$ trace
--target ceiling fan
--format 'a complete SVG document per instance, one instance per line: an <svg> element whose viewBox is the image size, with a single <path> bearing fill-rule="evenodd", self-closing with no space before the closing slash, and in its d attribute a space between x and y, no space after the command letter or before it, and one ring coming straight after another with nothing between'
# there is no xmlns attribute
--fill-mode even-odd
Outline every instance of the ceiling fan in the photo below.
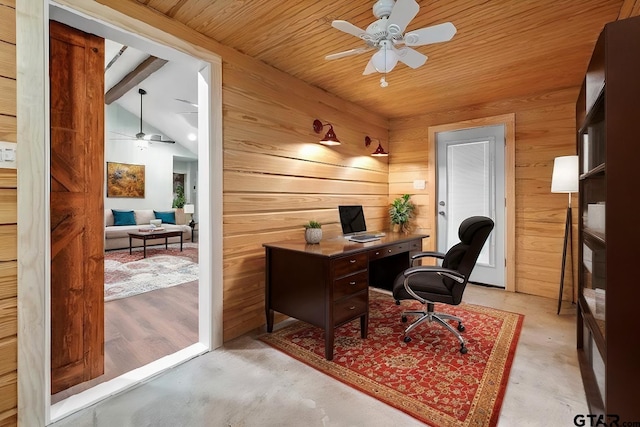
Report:
<svg viewBox="0 0 640 427"><path fill-rule="evenodd" d="M331 60L376 50L364 69L363 76L376 72L385 74L391 71L399 61L414 69L423 65L427 61L427 56L413 49L412 46L419 46L443 42L451 40L457 31L455 26L449 22L414 30L404 33L408 24L418 14L419 6L415 0L377 0L373 6L373 13L377 20L371 24L364 30L344 20L334 20L331 25L336 29L360 38L365 42L365 46L338 53L327 55L324 59ZM388 86L384 75L380 80L380 87Z"/></svg>
<svg viewBox="0 0 640 427"><path fill-rule="evenodd" d="M165 140L161 135L155 134L145 134L142 129L143 117L142 110L143 104L142 100L144 95L148 93L143 89L139 87L138 92L140 95L140 116L139 114L140 121L140 126L139 131L134 137L130 137L126 139L154 142L170 143L172 144L176 142L173 140ZM117 134L122 135L122 134L116 132L112 132Z"/></svg>

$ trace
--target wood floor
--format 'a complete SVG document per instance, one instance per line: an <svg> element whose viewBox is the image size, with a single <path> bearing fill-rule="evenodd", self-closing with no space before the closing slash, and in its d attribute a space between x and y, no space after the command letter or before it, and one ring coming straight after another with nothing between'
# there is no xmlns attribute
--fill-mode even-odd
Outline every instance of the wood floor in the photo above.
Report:
<svg viewBox="0 0 640 427"><path fill-rule="evenodd" d="M52 404L111 379L198 342L198 281L152 291L126 298L105 302L105 374L90 381L75 386L51 396Z"/></svg>

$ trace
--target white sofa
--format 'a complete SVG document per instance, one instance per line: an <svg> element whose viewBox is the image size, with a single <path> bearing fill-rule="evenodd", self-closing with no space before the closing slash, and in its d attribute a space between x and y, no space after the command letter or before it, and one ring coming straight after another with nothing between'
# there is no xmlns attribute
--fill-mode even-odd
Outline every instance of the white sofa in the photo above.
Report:
<svg viewBox="0 0 640 427"><path fill-rule="evenodd" d="M136 222L136 225L115 226L113 214L111 209L105 209L105 250L129 248L129 232L136 231L142 227L150 225L150 221L156 219L153 209L143 209L133 210ZM183 230L183 242L191 241L192 235L192 231L191 227L185 224L172 224L162 223L162 227L168 231L179 230ZM164 244L165 238L147 240L147 246L159 244ZM144 242L140 239L133 239L131 244L135 247L142 246ZM169 243L180 243L180 237L169 237ZM176 215L176 222L181 222L180 215ZM162 210L162 212L175 211L174 208L169 210Z"/></svg>

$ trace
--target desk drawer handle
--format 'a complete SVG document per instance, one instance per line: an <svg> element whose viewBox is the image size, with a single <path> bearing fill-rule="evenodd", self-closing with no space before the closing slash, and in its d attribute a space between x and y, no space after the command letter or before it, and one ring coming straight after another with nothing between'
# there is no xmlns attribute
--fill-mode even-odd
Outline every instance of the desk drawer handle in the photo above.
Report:
<svg viewBox="0 0 640 427"><path fill-rule="evenodd" d="M350 305L349 310L355 310L356 308L356 306L351 306Z"/></svg>
<svg viewBox="0 0 640 427"><path fill-rule="evenodd" d="M376 252L376 255L379 255L380 253L381 252Z"/></svg>
<svg viewBox="0 0 640 427"><path fill-rule="evenodd" d="M350 281L349 284L351 285L355 285L356 283L356 281Z"/></svg>
<svg viewBox="0 0 640 427"><path fill-rule="evenodd" d="M357 261L355 259L351 259L349 262L353 264L354 263Z"/></svg>
<svg viewBox="0 0 640 427"><path fill-rule="evenodd" d="M389 249L388 252L391 253L392 251L393 250Z"/></svg>

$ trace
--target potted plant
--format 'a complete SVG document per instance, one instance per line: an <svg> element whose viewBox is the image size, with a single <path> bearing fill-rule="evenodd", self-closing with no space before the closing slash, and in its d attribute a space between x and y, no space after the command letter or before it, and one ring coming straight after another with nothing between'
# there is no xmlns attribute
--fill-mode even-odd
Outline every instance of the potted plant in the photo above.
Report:
<svg viewBox="0 0 640 427"><path fill-rule="evenodd" d="M179 208L179 209L183 208L186 202L185 196L184 193L184 188L181 184L176 186L175 195L172 207L175 208Z"/></svg>
<svg viewBox="0 0 640 427"><path fill-rule="evenodd" d="M401 230L406 233L410 231L409 220L412 218L415 207L410 200L410 194L404 194L403 196L394 200L392 204L390 204L389 213L393 231L397 232Z"/></svg>
<svg viewBox="0 0 640 427"><path fill-rule="evenodd" d="M312 244L316 244L320 242L322 237L322 231L320 223L312 220L308 222L308 223L304 225L305 229L305 238L306 242Z"/></svg>
<svg viewBox="0 0 640 427"><path fill-rule="evenodd" d="M184 191L184 187L181 185L177 185L175 191L175 196L173 200L172 207L176 209L175 213L176 217L176 224L184 224L186 221L184 210L184 206L186 202Z"/></svg>

